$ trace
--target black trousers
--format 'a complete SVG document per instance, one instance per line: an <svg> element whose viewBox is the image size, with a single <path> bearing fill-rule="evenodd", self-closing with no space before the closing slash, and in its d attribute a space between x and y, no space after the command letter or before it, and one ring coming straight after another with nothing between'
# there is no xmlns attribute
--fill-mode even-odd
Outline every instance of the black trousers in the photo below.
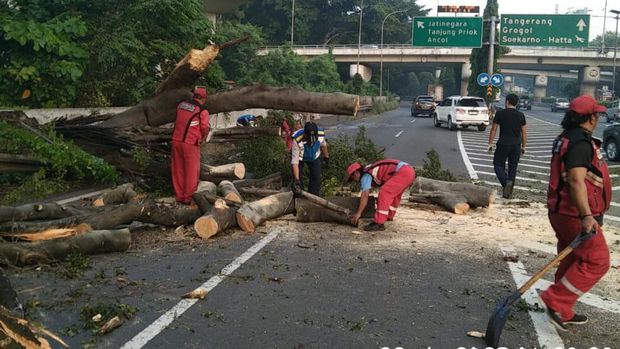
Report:
<svg viewBox="0 0 620 349"><path fill-rule="evenodd" d="M493 159L494 169L497 177L503 188L506 184L506 180L510 180L514 183L516 178L517 168L521 153L521 144L513 144L509 145L497 144ZM506 172L506 161L508 161L508 169Z"/></svg>
<svg viewBox="0 0 620 349"><path fill-rule="evenodd" d="M303 167L305 163L308 166L309 172L309 180L308 187L307 191L312 194L319 196L321 187L321 171L322 157L320 157L315 160L310 162L306 162L302 161L299 164L299 168L300 178L302 181L302 188L303 186Z"/></svg>

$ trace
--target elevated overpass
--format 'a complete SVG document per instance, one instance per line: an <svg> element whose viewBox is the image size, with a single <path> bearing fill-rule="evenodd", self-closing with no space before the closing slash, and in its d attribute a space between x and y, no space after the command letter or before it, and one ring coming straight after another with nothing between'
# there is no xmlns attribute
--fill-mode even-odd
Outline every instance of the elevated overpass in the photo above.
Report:
<svg viewBox="0 0 620 349"><path fill-rule="evenodd" d="M532 47L510 47L510 52L499 59L499 65L502 70L516 74L535 75L535 97L540 98L545 96L548 78L560 76L568 78L579 78L581 82L581 93L593 94L598 85L603 81L608 81L609 77L601 79L601 75L610 76L613 65L613 51L606 54L600 54L597 49L585 48L581 49L567 48ZM469 64L471 49L461 48L416 48L404 45L387 45L381 50L379 45L363 45L360 50L360 70L363 74L365 79L369 80L372 73L370 66L376 66L382 61L386 63L396 63L414 66L418 68L431 69L448 65L460 67L461 71L461 92L466 93L467 82L471 74L471 68ZM332 53L337 63L349 63L355 67L358 57L358 50L357 45L332 46ZM330 48L323 46L296 46L292 49L300 56L311 57L327 54ZM264 54L273 48L266 47L258 53Z"/></svg>
<svg viewBox="0 0 620 349"><path fill-rule="evenodd" d="M240 6L246 4L251 0L205 0L203 10L206 16L214 22L216 15L233 11Z"/></svg>

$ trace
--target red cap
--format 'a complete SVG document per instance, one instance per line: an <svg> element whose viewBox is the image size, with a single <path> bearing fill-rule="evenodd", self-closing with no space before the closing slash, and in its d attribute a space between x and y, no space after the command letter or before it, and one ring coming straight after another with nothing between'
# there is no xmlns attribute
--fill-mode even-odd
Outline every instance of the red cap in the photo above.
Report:
<svg viewBox="0 0 620 349"><path fill-rule="evenodd" d="M353 174L357 171L362 168L362 165L358 162L354 162L347 167L347 171L346 169L348 175L347 179L350 181Z"/></svg>
<svg viewBox="0 0 620 349"><path fill-rule="evenodd" d="M199 98L203 99L207 97L207 92L206 88L201 86L197 86L194 90L194 98Z"/></svg>
<svg viewBox="0 0 620 349"><path fill-rule="evenodd" d="M590 115L598 113L604 113L607 109L606 107L598 104L596 100L592 97L588 95L583 95L573 99L570 103L569 109L581 115Z"/></svg>

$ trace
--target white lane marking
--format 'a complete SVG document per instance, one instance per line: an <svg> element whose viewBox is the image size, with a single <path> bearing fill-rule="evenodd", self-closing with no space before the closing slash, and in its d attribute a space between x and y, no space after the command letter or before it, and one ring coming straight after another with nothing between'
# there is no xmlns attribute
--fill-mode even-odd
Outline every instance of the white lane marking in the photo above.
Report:
<svg viewBox="0 0 620 349"><path fill-rule="evenodd" d="M608 165L608 168L620 168L620 164L616 165Z"/></svg>
<svg viewBox="0 0 620 349"><path fill-rule="evenodd" d="M516 179L518 180L530 182L534 182L542 184L548 184L548 182L547 181L534 179L517 176ZM482 171L477 171L478 174L489 175L491 176L495 176L495 173L488 172Z"/></svg>
<svg viewBox="0 0 620 349"><path fill-rule="evenodd" d="M549 175L549 173L539 172L535 171L525 170L518 169L518 173L522 173L520 172L526 173L544 176L548 177ZM479 167L494 168L494 166L493 165L489 165L473 163L471 164L475 167ZM472 160L472 158L469 159Z"/></svg>
<svg viewBox="0 0 620 349"><path fill-rule="evenodd" d="M616 207L620 207L620 204L613 202L611 202L610 205Z"/></svg>
<svg viewBox="0 0 620 349"><path fill-rule="evenodd" d="M530 192L546 194L547 191L545 190L532 189L532 188L518 186L514 186L514 189L517 189ZM489 185L501 187L501 184L494 182L488 181L484 180L486 181L481 181L481 182ZM607 216L604 217L607 218Z"/></svg>
<svg viewBox="0 0 620 349"><path fill-rule="evenodd" d="M613 192L614 191L620 190L620 186L616 186L611 188Z"/></svg>
<svg viewBox="0 0 620 349"><path fill-rule="evenodd" d="M514 241L518 246L530 250L535 250L549 254L553 255L557 255L557 250L555 246L527 240L528 239L521 239L518 241ZM610 256L610 261L611 259L612 266L620 266L620 256Z"/></svg>
<svg viewBox="0 0 620 349"><path fill-rule="evenodd" d="M404 131L401 130L401 131L396 134L395 137L398 138Z"/></svg>
<svg viewBox="0 0 620 349"><path fill-rule="evenodd" d="M531 146L528 144L526 148L528 152L532 153L533 152L550 152L550 147L549 145L535 146ZM475 143L464 141L465 146L468 148L475 148L488 149L488 147L479 143ZM533 151L530 149L544 149L546 150L538 151Z"/></svg>
<svg viewBox="0 0 620 349"><path fill-rule="evenodd" d="M417 120L415 119L414 119L410 122L413 123Z"/></svg>
<svg viewBox="0 0 620 349"><path fill-rule="evenodd" d="M548 167L540 166L536 165L532 165L523 163L519 163L519 168L522 167L528 167L540 169L547 169L548 171ZM494 160L490 159L485 159L481 158L471 157L470 160L485 161L493 163L491 162Z"/></svg>
<svg viewBox="0 0 620 349"><path fill-rule="evenodd" d="M538 338L538 341L541 347L548 348L564 348L564 344L556 329L549 321L546 313L536 312L532 310L528 310L531 319ZM525 283L529 278L525 275L527 274L524 265L520 262L507 262L509 268L515 282L519 287ZM536 291L532 287L521 296L529 304L533 305L537 303L544 308L545 306L544 302L540 299ZM510 247L501 247L502 254L506 255L514 253L514 249Z"/></svg>
<svg viewBox="0 0 620 349"><path fill-rule="evenodd" d="M144 347L147 343L160 333L174 321L198 301L198 299L183 299L173 307L161 316L150 325L122 346L121 349L135 349ZM218 284L224 280L243 264L247 261L280 234L280 229L276 228L228 265L223 268L218 275L212 277L200 286L208 292L215 288Z"/></svg>
<svg viewBox="0 0 620 349"><path fill-rule="evenodd" d="M457 131L457 139L459 146L460 151L465 165L468 171L469 175L471 179L478 179L478 177L469 159L464 147L462 139L462 133L461 131Z"/></svg>
<svg viewBox="0 0 620 349"><path fill-rule="evenodd" d="M586 293L577 300L584 304L592 306L600 309L606 311L618 314L620 314L620 302L606 297L604 298L595 294L590 293ZM544 279L540 279L534 286L535 288L540 289L546 289L554 283ZM525 275L523 276L528 278L531 276Z"/></svg>
<svg viewBox="0 0 620 349"><path fill-rule="evenodd" d="M526 158L522 158L519 163L519 165L520 165L525 161L536 163L547 164L546 168L542 166L538 166L536 167L542 168L549 169L549 165L550 163L549 161L545 161L532 159ZM488 154L482 153L469 152L473 156L488 156ZM493 161L492 155L491 157L487 158L485 158L485 161Z"/></svg>

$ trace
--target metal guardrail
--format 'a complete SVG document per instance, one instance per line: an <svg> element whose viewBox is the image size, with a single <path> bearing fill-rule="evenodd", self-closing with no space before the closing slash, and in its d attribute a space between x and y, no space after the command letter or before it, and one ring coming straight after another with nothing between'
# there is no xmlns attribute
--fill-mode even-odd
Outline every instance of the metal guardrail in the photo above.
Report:
<svg viewBox="0 0 620 349"><path fill-rule="evenodd" d="M505 46L513 49L526 50L530 49L534 51L542 49L549 51L551 50L556 51L574 51L591 52L600 51L600 47L581 47L577 48L561 47L528 46ZM294 49L302 49L306 48L313 49L357 49L358 45L356 44L342 44L338 45L296 45L291 48ZM410 45L402 44L384 44L383 49L445 49L448 47L414 47ZM360 46L362 50L381 50L381 44L365 44ZM265 46L260 49L274 49L286 47L291 47L286 45L282 45L280 46ZM615 47L606 47L607 53L613 53ZM619 51L620 47L618 47Z"/></svg>

